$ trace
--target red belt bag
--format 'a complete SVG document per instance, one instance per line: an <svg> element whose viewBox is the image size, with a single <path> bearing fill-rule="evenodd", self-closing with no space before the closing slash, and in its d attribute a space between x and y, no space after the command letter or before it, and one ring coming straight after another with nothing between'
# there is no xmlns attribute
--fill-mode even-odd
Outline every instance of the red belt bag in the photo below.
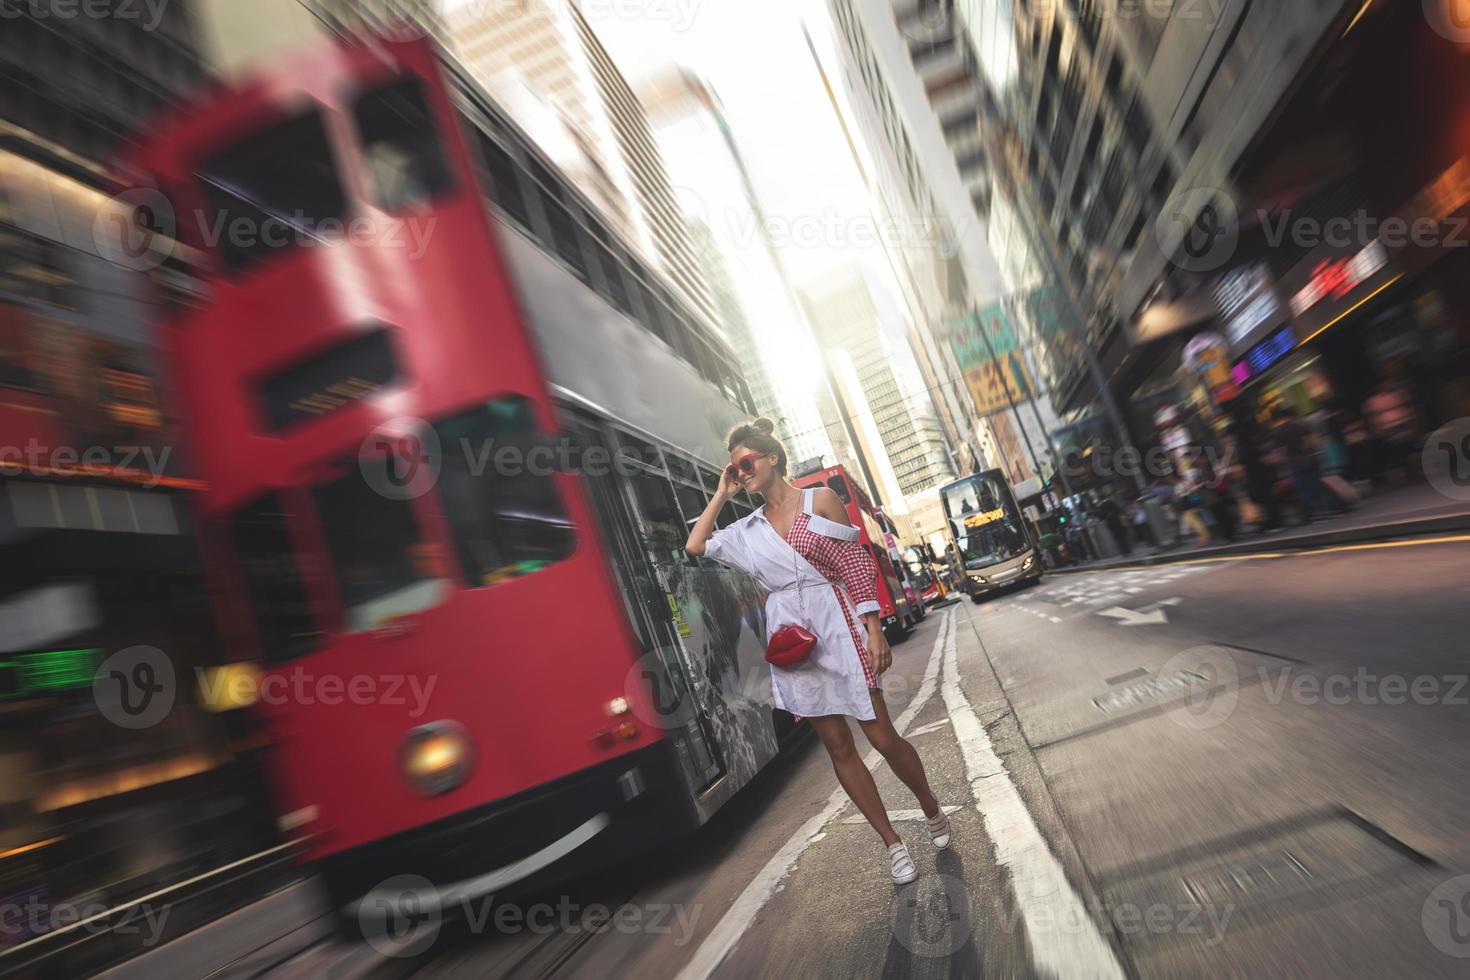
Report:
<svg viewBox="0 0 1470 980"><path fill-rule="evenodd" d="M793 668L805 662L815 647L818 638L808 629L799 625L786 625L777 629L769 639L765 659L774 666L785 668ZM800 577L799 556L793 547L794 563L797 575L797 587L802 619L806 619L803 590Z"/></svg>

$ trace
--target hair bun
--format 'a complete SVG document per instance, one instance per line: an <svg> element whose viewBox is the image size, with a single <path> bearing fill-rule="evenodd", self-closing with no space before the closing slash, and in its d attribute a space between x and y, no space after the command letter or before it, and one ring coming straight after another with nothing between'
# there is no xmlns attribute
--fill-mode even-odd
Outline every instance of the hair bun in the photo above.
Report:
<svg viewBox="0 0 1470 980"><path fill-rule="evenodd" d="M775 424L770 418L764 417L758 417L751 422L750 426L755 429L766 434L773 434L775 429Z"/></svg>

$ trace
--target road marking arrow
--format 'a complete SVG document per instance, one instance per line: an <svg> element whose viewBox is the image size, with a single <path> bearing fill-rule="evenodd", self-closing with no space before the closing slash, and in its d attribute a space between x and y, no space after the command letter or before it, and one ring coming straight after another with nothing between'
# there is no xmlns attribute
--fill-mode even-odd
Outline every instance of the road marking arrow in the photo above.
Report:
<svg viewBox="0 0 1470 980"><path fill-rule="evenodd" d="M1177 596L1136 610L1115 606L1099 611L1099 615L1119 620L1122 625L1131 626L1165 624L1169 621L1163 607L1178 605L1183 600Z"/></svg>

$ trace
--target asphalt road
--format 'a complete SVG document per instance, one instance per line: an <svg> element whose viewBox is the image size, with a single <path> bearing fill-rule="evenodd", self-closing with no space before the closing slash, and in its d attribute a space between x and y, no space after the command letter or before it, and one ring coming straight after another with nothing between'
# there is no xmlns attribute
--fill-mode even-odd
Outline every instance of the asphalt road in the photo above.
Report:
<svg viewBox="0 0 1470 980"><path fill-rule="evenodd" d="M503 934L446 928L425 957L404 963L317 937L304 949L235 963L212 976L905 977L1141 976L1446 977L1470 976L1470 704L1467 583L1470 541L1359 547L1313 554L1050 577L1030 590L934 615L897 652L888 682L892 712L921 753L956 829L955 846L936 854L918 820L897 823L923 873L917 883L895 890L877 837L846 804L820 746L810 743L746 792L711 825L677 848L589 882ZM875 771L890 812L917 806L885 766ZM308 883L283 898L310 918ZM226 928L252 929L249 911Z"/></svg>

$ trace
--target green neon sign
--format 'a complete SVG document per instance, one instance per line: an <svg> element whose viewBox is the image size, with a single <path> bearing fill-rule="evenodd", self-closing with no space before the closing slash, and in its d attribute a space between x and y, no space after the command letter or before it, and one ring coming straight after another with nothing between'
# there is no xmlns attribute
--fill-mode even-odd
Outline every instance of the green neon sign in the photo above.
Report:
<svg viewBox="0 0 1470 980"><path fill-rule="evenodd" d="M0 701L16 701L60 691L90 686L102 654L101 648L77 648L73 649L18 654L6 661L0 661Z"/></svg>

